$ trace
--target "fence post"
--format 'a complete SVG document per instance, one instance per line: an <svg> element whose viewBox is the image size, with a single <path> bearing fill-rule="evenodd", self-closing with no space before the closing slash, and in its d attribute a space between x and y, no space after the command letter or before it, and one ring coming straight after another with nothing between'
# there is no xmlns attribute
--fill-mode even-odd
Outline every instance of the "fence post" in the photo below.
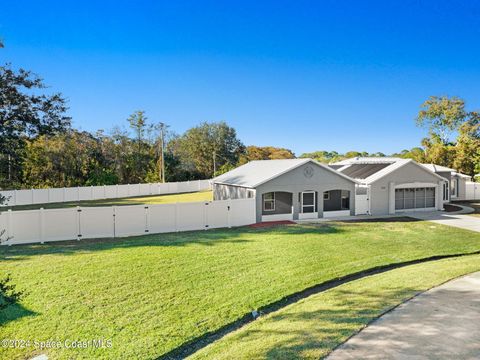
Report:
<svg viewBox="0 0 480 360"><path fill-rule="evenodd" d="M103 185L103 199L106 199L106 185Z"/></svg>
<svg viewBox="0 0 480 360"><path fill-rule="evenodd" d="M116 238L116 206L112 206L113 223L113 238Z"/></svg>
<svg viewBox="0 0 480 360"><path fill-rule="evenodd" d="M51 196L50 191L51 193L51 188L47 188L47 203L50 203Z"/></svg>
<svg viewBox="0 0 480 360"><path fill-rule="evenodd" d="M149 213L149 206L145 206L145 233L149 233L149 226L150 222Z"/></svg>
<svg viewBox="0 0 480 360"><path fill-rule="evenodd" d="M10 208L7 212L7 221L6 238L9 239L13 237L12 218L12 211ZM9 245L12 245L9 240L8 239Z"/></svg>
<svg viewBox="0 0 480 360"><path fill-rule="evenodd" d="M204 230L207 230L209 226L208 221L208 208L209 204L208 202L204 202L203 211L204 226Z"/></svg>
<svg viewBox="0 0 480 360"><path fill-rule="evenodd" d="M89 187L91 188L90 192L91 198L91 200L95 200L94 197L94 195L93 186Z"/></svg>
<svg viewBox="0 0 480 360"><path fill-rule="evenodd" d="M80 187L77 186L77 201L80 201Z"/></svg>
<svg viewBox="0 0 480 360"><path fill-rule="evenodd" d="M66 202L66 187L63 187L63 202Z"/></svg>
<svg viewBox="0 0 480 360"><path fill-rule="evenodd" d="M44 209L42 206L39 211L39 222L40 230L39 228L40 238L40 243L43 244L44 244Z"/></svg>
<svg viewBox="0 0 480 360"><path fill-rule="evenodd" d="M127 197L129 197L130 193L130 184L127 184Z"/></svg>
<svg viewBox="0 0 480 360"><path fill-rule="evenodd" d="M16 206L17 204L17 190L14 190L14 194L13 199L14 197L13 201L13 205Z"/></svg>
<svg viewBox="0 0 480 360"><path fill-rule="evenodd" d="M79 241L81 239L82 235L81 218L81 214L82 210L79 205L78 207L77 205L76 209L77 217L77 241Z"/></svg>
<svg viewBox="0 0 480 360"><path fill-rule="evenodd" d="M34 190L32 187L31 192L31 204L34 204Z"/></svg>
<svg viewBox="0 0 480 360"><path fill-rule="evenodd" d="M233 227L231 225L231 200L229 199L227 203L227 222L228 228L229 228Z"/></svg>
<svg viewBox="0 0 480 360"><path fill-rule="evenodd" d="M175 204L175 218L174 216L175 222L175 231L178 232L179 230L178 226L179 210L179 206L177 201Z"/></svg>

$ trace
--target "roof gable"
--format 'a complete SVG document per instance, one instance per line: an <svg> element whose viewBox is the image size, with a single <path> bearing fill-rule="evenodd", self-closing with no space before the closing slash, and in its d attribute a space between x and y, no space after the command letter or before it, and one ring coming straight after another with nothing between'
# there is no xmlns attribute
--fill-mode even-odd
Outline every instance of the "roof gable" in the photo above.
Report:
<svg viewBox="0 0 480 360"><path fill-rule="evenodd" d="M213 183L254 188L293 170L306 163L312 163L321 168L329 172L333 173L350 181L355 183L359 183L357 181L314 160L308 158L304 159L267 160L252 161L228 172L213 179Z"/></svg>

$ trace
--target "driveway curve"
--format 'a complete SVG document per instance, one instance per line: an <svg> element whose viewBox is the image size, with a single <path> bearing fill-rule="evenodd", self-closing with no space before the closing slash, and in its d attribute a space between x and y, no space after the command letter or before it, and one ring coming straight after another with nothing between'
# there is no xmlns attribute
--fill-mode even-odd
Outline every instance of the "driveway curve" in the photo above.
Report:
<svg viewBox="0 0 480 360"><path fill-rule="evenodd" d="M421 294L384 315L372 323L339 347L328 356L328 360L369 359L480 359L480 271L449 282Z"/></svg>

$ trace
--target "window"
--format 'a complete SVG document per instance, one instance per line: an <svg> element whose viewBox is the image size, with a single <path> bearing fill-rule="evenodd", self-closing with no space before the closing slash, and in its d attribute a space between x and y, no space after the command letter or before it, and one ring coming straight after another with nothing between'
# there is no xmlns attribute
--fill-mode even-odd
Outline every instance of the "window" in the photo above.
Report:
<svg viewBox="0 0 480 360"><path fill-rule="evenodd" d="M263 210L266 211L275 211L275 193L273 192L269 193L267 193L263 195Z"/></svg>
<svg viewBox="0 0 480 360"><path fill-rule="evenodd" d="M444 201L448 201L449 199L449 183L447 182L443 184L443 199Z"/></svg>
<svg viewBox="0 0 480 360"><path fill-rule="evenodd" d="M349 192L347 191L343 191L342 189L341 194L341 209L343 210L347 210L350 208L349 199Z"/></svg>
<svg viewBox="0 0 480 360"><path fill-rule="evenodd" d="M323 193L323 199L326 200L330 200L330 193L331 192L327 191Z"/></svg>

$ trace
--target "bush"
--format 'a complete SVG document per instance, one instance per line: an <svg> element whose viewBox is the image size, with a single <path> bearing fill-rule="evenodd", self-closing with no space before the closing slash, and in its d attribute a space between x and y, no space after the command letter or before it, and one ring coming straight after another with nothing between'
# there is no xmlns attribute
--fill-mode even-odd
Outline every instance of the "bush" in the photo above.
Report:
<svg viewBox="0 0 480 360"><path fill-rule="evenodd" d="M10 305L14 304L20 300L23 297L24 293L23 291L16 291L16 285L11 283L11 278L9 273L0 279L0 310L4 309Z"/></svg>

